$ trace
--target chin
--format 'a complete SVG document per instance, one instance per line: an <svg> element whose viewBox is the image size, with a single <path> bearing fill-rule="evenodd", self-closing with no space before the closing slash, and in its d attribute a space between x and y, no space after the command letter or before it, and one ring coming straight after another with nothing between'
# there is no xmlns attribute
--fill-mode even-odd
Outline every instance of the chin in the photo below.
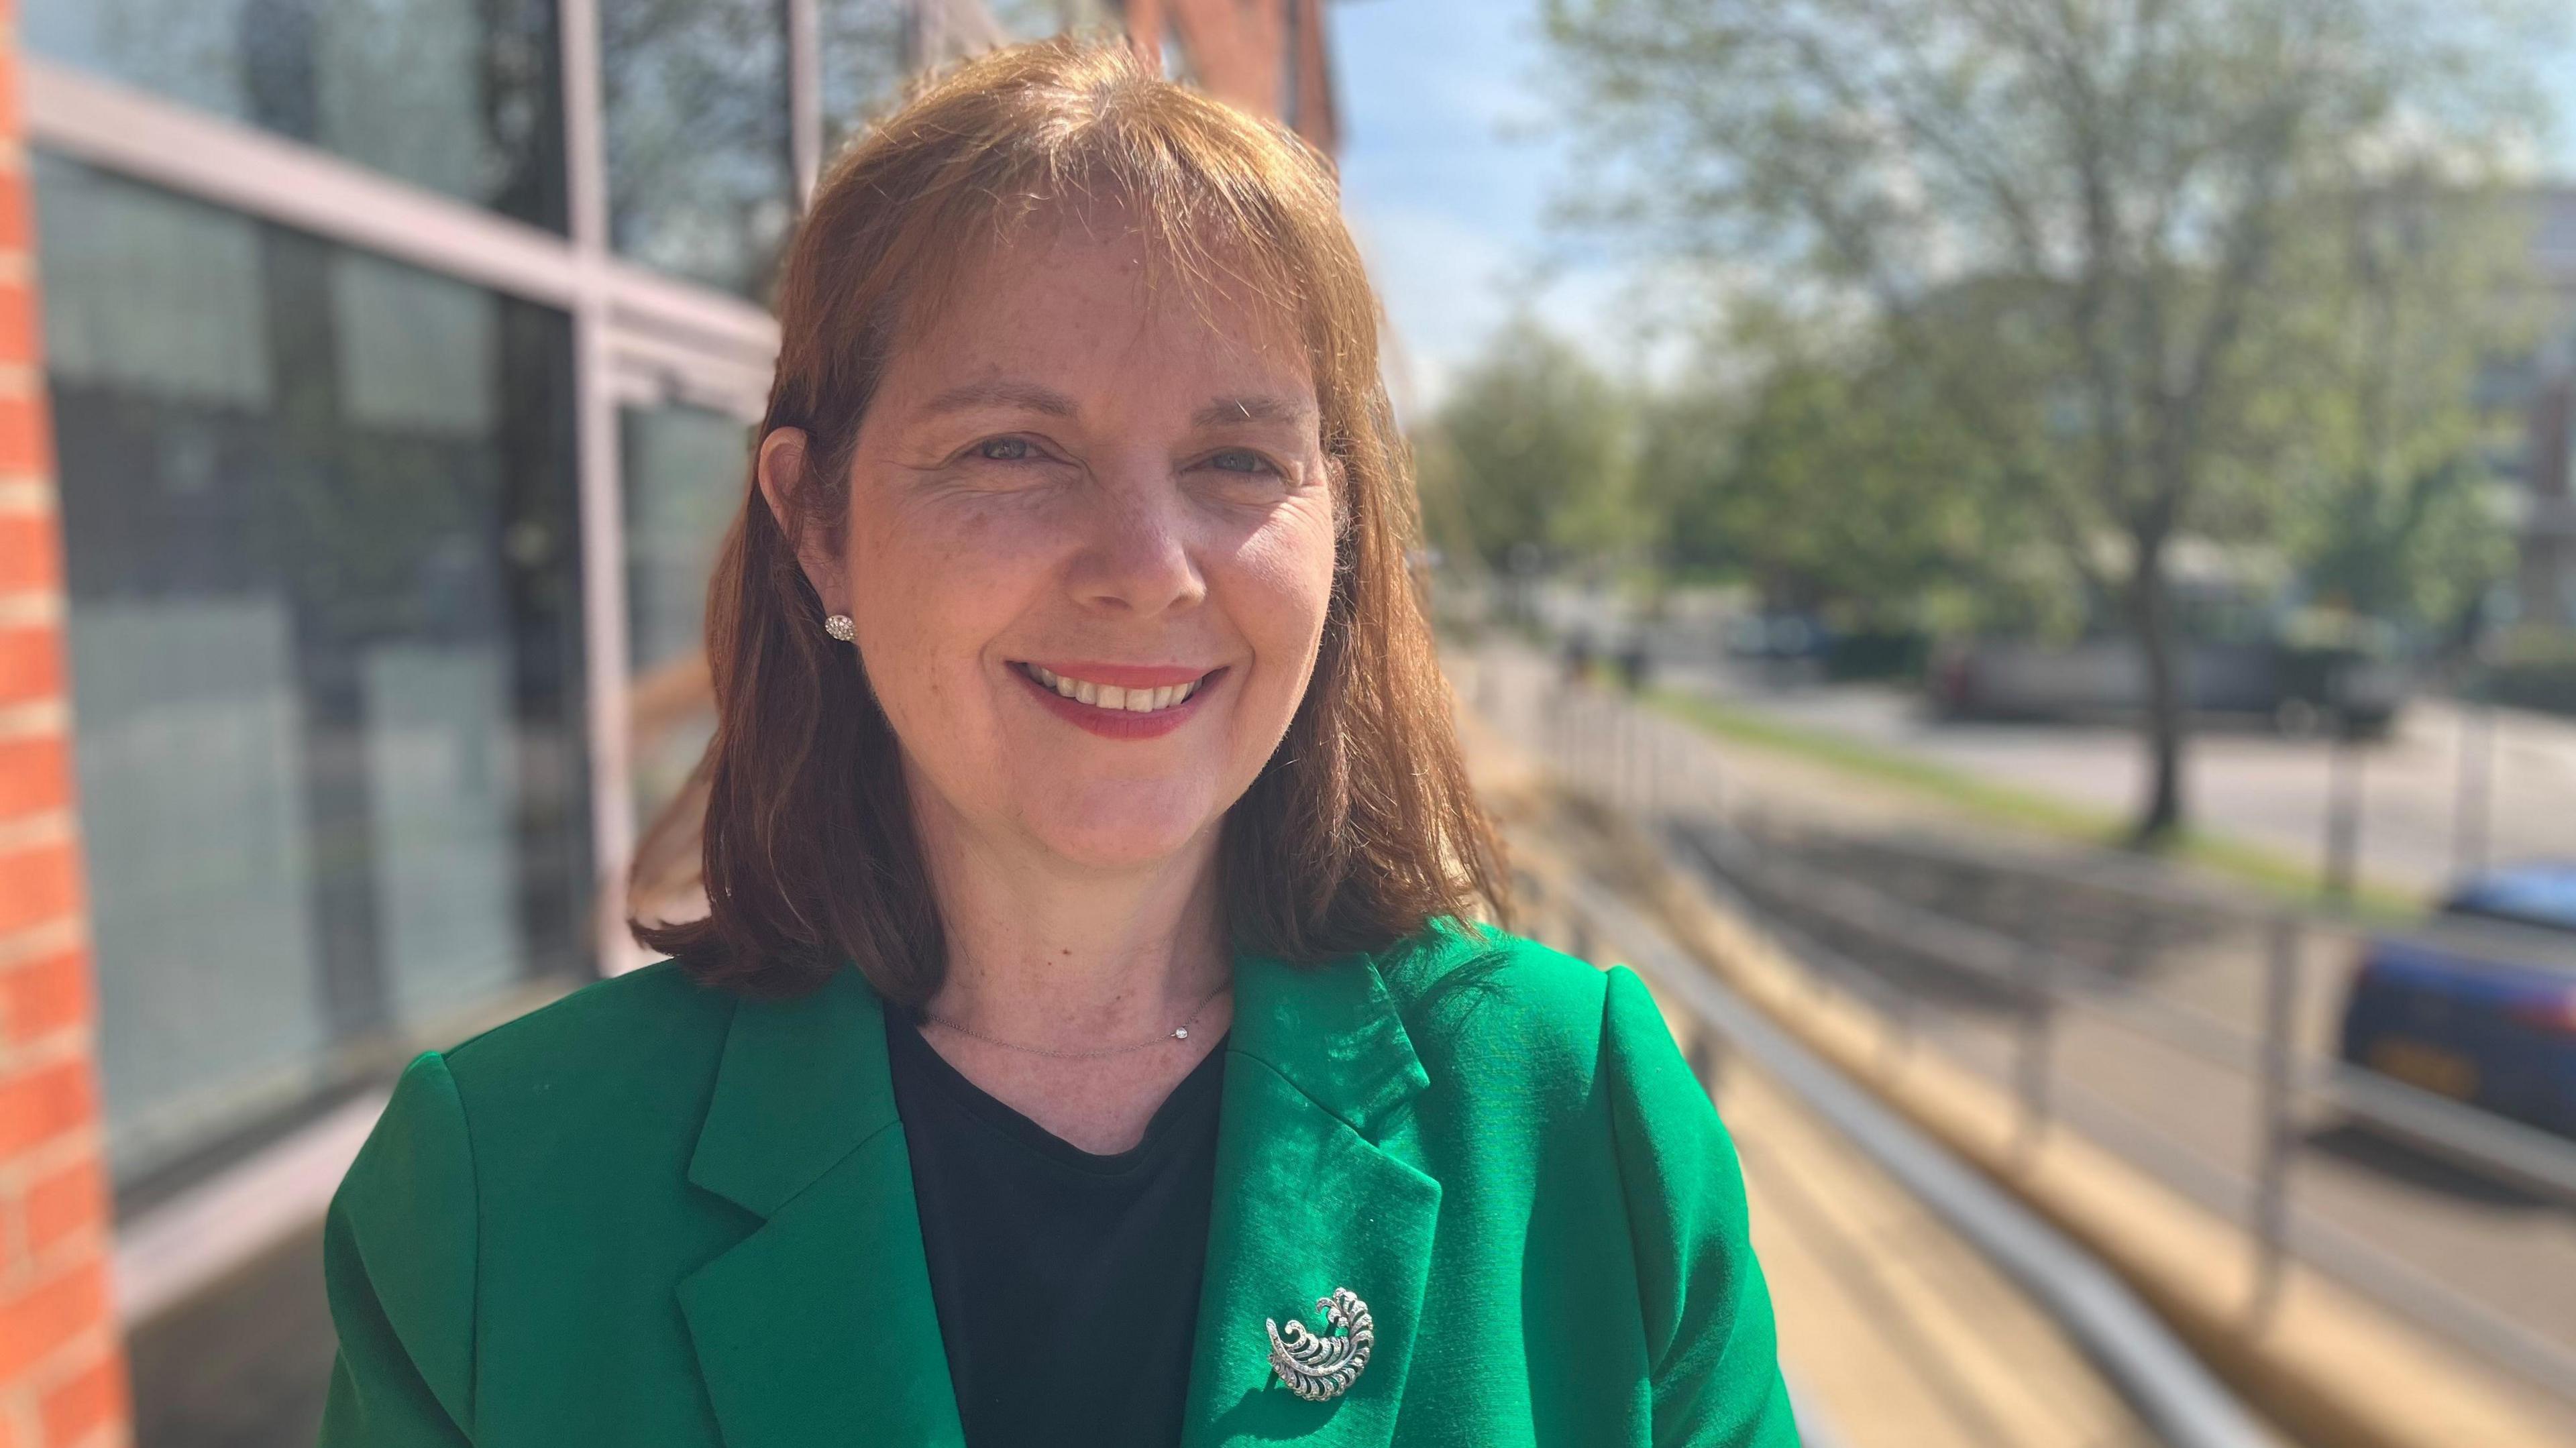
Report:
<svg viewBox="0 0 2576 1448"><path fill-rule="evenodd" d="M1031 833L1050 851L1067 860L1092 869L1111 871L1149 866L1184 852L1217 822L1196 811L1187 813L1137 812L1117 818L1051 819L1027 821Z"/></svg>

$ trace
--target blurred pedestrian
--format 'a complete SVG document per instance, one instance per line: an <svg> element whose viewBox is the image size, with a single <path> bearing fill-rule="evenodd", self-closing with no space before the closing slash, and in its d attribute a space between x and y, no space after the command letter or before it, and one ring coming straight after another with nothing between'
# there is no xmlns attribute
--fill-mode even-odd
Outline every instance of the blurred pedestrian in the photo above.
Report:
<svg viewBox="0 0 2576 1448"><path fill-rule="evenodd" d="M1576 630L1568 635L1563 643L1560 656L1563 681L1569 686L1580 685L1587 681L1595 652L1593 642L1587 630Z"/></svg>
<svg viewBox="0 0 2576 1448"><path fill-rule="evenodd" d="M1650 654L1642 634L1630 637L1617 656L1617 668L1623 689L1632 694L1642 691L1648 681L1651 665Z"/></svg>

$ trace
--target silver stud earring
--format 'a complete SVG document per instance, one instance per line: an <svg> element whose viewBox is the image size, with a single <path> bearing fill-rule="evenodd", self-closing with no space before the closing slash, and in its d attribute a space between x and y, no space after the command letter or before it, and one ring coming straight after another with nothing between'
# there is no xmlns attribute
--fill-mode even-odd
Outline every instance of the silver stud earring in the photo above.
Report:
<svg viewBox="0 0 2576 1448"><path fill-rule="evenodd" d="M825 622L825 631L836 640L849 643L855 636L854 620L849 615L836 613L828 616Z"/></svg>

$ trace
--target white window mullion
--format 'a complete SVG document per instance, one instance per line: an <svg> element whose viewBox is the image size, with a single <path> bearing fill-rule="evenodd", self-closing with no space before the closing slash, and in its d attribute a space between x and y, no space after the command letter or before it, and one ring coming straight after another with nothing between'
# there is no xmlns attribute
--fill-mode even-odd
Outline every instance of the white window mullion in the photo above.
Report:
<svg viewBox="0 0 2576 1448"><path fill-rule="evenodd" d="M823 131L822 116L819 0L785 0L788 38L791 159L796 178L799 212L810 202L822 160Z"/></svg>
<svg viewBox="0 0 2576 1448"><path fill-rule="evenodd" d="M564 237L370 170L316 148L24 53L20 63L30 140L37 146L83 163L245 214L542 304L569 308L577 291L575 253Z"/></svg>
<svg viewBox="0 0 2576 1448"><path fill-rule="evenodd" d="M576 293L573 306L576 431L583 573L585 681L594 874L593 907L600 974L613 976L644 962L643 953L625 930L625 883L636 835L630 768L630 693L625 543L608 258L610 238L600 34L596 0L558 0L569 223L575 259Z"/></svg>

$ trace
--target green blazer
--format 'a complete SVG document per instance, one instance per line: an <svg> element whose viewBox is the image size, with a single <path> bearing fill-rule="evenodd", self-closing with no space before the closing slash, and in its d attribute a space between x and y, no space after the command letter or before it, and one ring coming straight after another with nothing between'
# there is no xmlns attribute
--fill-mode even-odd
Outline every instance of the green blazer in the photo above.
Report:
<svg viewBox="0 0 2576 1448"><path fill-rule="evenodd" d="M1731 1142L1641 982L1506 935L1474 942L1446 921L1388 951L1315 968L1239 957L1204 1284L1186 1407L1185 1444L1440 1445L1753 1445L1793 1448L1797 1440ZM410 1065L328 1210L324 1266L340 1343L319 1443L325 1448L719 1448L961 1443L883 1043L881 1002L852 966L807 998L763 1004L701 987L666 960L585 989ZM1328 1331L1313 1303L1340 1286L1364 1298L1375 1320L1374 1354L1343 1397L1302 1401L1271 1374L1266 1318ZM1065 1342L1116 1373L1117 1343Z"/></svg>

